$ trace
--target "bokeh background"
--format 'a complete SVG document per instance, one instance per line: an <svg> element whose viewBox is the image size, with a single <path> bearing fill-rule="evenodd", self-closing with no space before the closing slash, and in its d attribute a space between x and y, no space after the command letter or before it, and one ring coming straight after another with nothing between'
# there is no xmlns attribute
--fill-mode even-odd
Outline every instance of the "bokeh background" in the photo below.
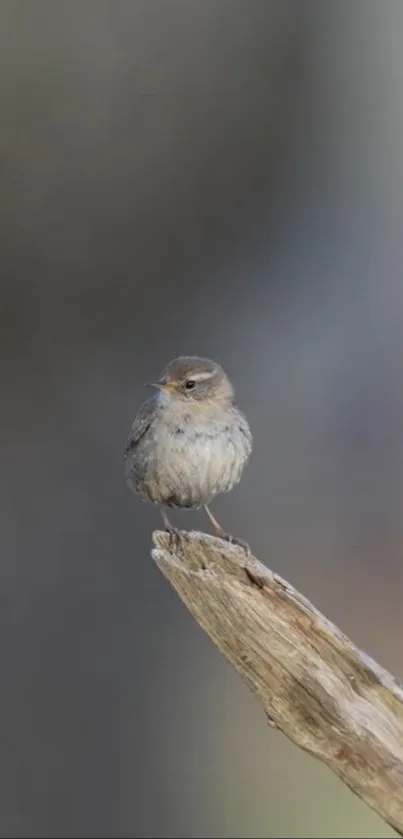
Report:
<svg viewBox="0 0 403 839"><path fill-rule="evenodd" d="M0 711L1 837L155 837L393 836L392 832L324 767L267 727L262 709L189 615L150 559L151 531L160 525L157 513L129 493L123 479L123 450L129 428L149 382L175 354L203 354L220 360L232 378L255 435L255 452L240 487L213 506L227 529L248 540L257 556L292 582L361 646L397 675L403 675L403 399L402 261L403 225L403 5L397 0L295 0L68 0L3 0L0 6L1 292L0 323L1 414ZM205 528L201 515L176 513L176 524Z"/></svg>

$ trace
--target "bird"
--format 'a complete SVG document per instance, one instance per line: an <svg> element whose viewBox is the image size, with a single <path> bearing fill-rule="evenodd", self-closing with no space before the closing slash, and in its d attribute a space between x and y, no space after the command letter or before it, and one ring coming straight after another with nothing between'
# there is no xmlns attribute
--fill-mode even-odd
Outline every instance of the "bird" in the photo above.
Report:
<svg viewBox="0 0 403 839"><path fill-rule="evenodd" d="M168 363L157 381L148 384L155 391L140 407L130 430L124 452L124 470L127 487L145 501L151 502L159 508L166 529L174 541L180 534L168 519L167 508L204 509L216 536L239 545L249 552L249 546L244 541L226 533L210 510L210 504L217 495L229 492L238 484L252 452L253 440L251 429L245 416L235 404L235 393L233 385L221 365L207 358L196 356L179 356Z"/></svg>

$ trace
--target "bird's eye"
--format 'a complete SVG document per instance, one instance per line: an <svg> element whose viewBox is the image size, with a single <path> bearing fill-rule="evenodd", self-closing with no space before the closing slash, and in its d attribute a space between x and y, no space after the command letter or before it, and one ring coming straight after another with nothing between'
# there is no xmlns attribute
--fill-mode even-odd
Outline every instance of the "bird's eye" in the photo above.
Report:
<svg viewBox="0 0 403 839"><path fill-rule="evenodd" d="M195 381L190 379L186 381L185 386L186 390L190 390L194 389L195 385Z"/></svg>

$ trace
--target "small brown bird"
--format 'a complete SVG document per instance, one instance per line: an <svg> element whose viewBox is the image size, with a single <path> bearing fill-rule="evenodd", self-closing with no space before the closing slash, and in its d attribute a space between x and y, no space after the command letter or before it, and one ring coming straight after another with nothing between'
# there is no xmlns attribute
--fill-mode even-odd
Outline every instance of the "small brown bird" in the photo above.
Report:
<svg viewBox="0 0 403 839"><path fill-rule="evenodd" d="M241 545L248 550L246 543L225 533L211 512L208 505L216 495L228 492L238 483L252 450L252 435L246 418L234 404L234 390L222 367L211 360L194 356L176 358L168 364L159 380L151 386L157 390L141 407L134 421L125 449L125 478L130 489L159 507L166 528L174 538L179 534L171 525L165 508L203 508L212 524L216 535Z"/></svg>

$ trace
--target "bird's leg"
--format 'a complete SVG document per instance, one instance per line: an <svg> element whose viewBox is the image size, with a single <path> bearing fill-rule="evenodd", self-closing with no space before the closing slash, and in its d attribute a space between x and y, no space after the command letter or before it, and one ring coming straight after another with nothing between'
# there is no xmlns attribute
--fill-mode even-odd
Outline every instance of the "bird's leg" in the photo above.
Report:
<svg viewBox="0 0 403 839"><path fill-rule="evenodd" d="M244 549L247 555L251 554L249 546L246 542L231 535L225 532L220 525L209 509L207 505L204 505L203 508L210 521L213 526L214 531L215 535L224 540L241 547Z"/></svg>
<svg viewBox="0 0 403 839"><path fill-rule="evenodd" d="M223 530L218 522L213 515L206 504L205 506L204 504L203 508L213 526L214 531L216 536L223 538L224 534L225 535Z"/></svg>
<svg viewBox="0 0 403 839"><path fill-rule="evenodd" d="M172 526L169 520L165 509L161 506L159 508L166 530L169 534L169 541L171 549L178 548L181 539L179 531Z"/></svg>

